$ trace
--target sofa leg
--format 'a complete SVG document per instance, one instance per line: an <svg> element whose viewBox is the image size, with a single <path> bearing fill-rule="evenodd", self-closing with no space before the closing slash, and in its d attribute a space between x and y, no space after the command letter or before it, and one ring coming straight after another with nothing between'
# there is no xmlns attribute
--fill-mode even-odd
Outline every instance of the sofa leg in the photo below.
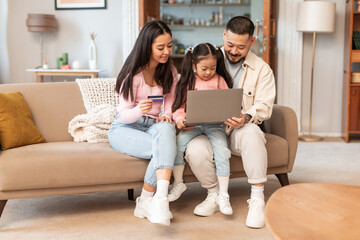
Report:
<svg viewBox="0 0 360 240"><path fill-rule="evenodd" d="M133 202L134 198L134 189L128 189L128 200L132 200Z"/></svg>
<svg viewBox="0 0 360 240"><path fill-rule="evenodd" d="M282 187L290 184L289 181L288 175L287 173L284 173L280 174L275 174L279 181Z"/></svg>
<svg viewBox="0 0 360 240"><path fill-rule="evenodd" d="M1 217L3 210L7 202L7 200L0 200L0 217Z"/></svg>

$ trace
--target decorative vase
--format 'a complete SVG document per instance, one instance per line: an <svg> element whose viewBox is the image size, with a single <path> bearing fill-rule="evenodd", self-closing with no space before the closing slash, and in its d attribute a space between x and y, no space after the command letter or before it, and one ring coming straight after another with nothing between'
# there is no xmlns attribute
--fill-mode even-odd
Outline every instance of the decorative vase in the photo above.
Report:
<svg viewBox="0 0 360 240"><path fill-rule="evenodd" d="M97 53L97 47L96 47L94 39L91 39L91 42L89 48L89 69L94 70L96 70L98 68Z"/></svg>

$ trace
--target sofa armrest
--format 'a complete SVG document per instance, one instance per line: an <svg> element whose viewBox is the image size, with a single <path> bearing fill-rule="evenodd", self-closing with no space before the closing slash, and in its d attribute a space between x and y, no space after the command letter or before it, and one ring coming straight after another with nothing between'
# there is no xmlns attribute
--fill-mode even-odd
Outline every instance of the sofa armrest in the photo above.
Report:
<svg viewBox="0 0 360 240"><path fill-rule="evenodd" d="M288 107L274 104L273 111L271 118L265 121L264 122L264 128L265 132L279 136L283 138L288 142L288 146L289 160L287 168L288 172L292 170L296 155L297 148L298 144L298 127L297 118L295 113L292 109Z"/></svg>

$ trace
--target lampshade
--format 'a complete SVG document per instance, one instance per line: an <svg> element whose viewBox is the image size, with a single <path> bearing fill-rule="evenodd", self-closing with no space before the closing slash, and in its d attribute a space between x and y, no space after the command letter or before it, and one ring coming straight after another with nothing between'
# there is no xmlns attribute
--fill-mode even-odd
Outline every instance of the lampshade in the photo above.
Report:
<svg viewBox="0 0 360 240"><path fill-rule="evenodd" d="M297 26L297 31L302 32L321 32L325 33L334 31L335 15L335 8L336 4L334 2L312 1L307 1L299 3L298 7Z"/></svg>
<svg viewBox="0 0 360 240"><path fill-rule="evenodd" d="M27 17L26 23L29 32L52 32L56 30L57 24L57 20L56 20L54 15L44 14L28 14L28 19Z"/></svg>

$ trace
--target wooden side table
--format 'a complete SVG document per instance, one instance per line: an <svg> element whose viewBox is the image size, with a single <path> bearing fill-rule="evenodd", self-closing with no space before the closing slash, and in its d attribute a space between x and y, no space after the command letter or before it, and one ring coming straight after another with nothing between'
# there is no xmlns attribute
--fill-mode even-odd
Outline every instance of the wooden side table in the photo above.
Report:
<svg viewBox="0 0 360 240"><path fill-rule="evenodd" d="M285 186L278 190L271 196L266 205L265 213L266 219L266 226L276 239L293 240L315 239L318 240L337 240L342 239L351 240L360 239L360 187L334 184L308 183L304 183Z"/></svg>
<svg viewBox="0 0 360 240"><path fill-rule="evenodd" d="M103 71L104 70L97 70L81 69L75 70L71 69L71 70L51 69L45 69L47 70L41 69L26 69L26 71L35 73L35 77L34 79L35 83L38 82L38 78L40 77L40 82L44 82L44 76L87 76L93 78L97 78L99 77L99 73Z"/></svg>

